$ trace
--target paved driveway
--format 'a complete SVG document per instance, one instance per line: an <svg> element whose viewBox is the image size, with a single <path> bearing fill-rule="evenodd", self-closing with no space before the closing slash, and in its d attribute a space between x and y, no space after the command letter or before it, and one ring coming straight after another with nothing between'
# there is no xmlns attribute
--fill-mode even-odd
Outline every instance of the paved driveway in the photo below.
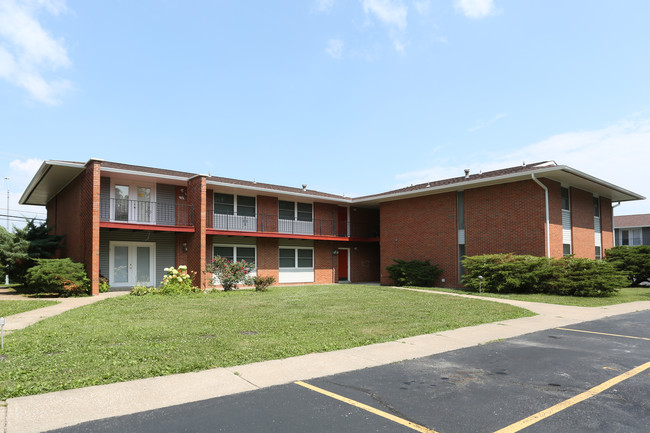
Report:
<svg viewBox="0 0 650 433"><path fill-rule="evenodd" d="M461 432L562 432L650 432L650 312L645 311L539 332L519 337L417 359L192 403L81 424L57 432L263 432Z"/></svg>

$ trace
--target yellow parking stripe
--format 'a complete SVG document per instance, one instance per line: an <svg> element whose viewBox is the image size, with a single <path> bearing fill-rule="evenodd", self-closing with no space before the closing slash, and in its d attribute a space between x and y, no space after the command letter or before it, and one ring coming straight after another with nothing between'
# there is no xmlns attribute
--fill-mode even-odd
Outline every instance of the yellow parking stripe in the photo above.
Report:
<svg viewBox="0 0 650 433"><path fill-rule="evenodd" d="M294 383L322 394L354 406L365 410L374 414L385 418L419 432L424 433L438 433L435 431L411 422L375 408L328 391L301 381L296 381Z"/></svg>
<svg viewBox="0 0 650 433"><path fill-rule="evenodd" d="M614 334L598 332L582 330L566 328L562 328L560 327L555 329L570 331L602 335L620 337L627 338L645 340L650 341L650 338L631 336L626 335Z"/></svg>
<svg viewBox="0 0 650 433"><path fill-rule="evenodd" d="M625 380L650 368L650 361L637 367L607 381L578 395L553 406L549 408L504 428L494 433L512 433L517 432L535 423L569 407L596 395Z"/></svg>

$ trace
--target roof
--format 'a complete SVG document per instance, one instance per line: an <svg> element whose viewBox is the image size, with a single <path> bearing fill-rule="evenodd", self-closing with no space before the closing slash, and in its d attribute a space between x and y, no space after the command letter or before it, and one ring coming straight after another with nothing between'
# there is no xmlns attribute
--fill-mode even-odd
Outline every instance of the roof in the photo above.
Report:
<svg viewBox="0 0 650 433"><path fill-rule="evenodd" d="M370 206L378 206L381 202L450 191L461 191L467 189L535 178L547 178L573 186L609 199L615 202L619 201L640 200L645 197L567 166L559 165L552 161L544 161L475 174L468 173L464 176L424 183L382 193L355 198L302 188L297 188L278 185L171 170L92 159L101 162L101 172L118 173L123 175L144 176L181 183L197 176L205 176L208 187L215 186L227 190L238 191L243 190L272 193L281 196L328 201L345 204L356 204ZM44 205L83 171L88 163L64 161L45 161L28 186L20 200L20 204Z"/></svg>
<svg viewBox="0 0 650 433"><path fill-rule="evenodd" d="M614 216L614 227L617 228L647 227L650 227L650 214L633 214L635 215L630 215Z"/></svg>

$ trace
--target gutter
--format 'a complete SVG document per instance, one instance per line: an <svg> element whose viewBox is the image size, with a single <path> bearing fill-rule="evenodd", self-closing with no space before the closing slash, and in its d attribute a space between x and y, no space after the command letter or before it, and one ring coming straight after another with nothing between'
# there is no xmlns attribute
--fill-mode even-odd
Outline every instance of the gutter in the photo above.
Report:
<svg viewBox="0 0 650 433"><path fill-rule="evenodd" d="M548 188L536 178L534 173L531 173L532 180L536 182L539 186L543 188L545 193L545 205L546 219L547 255L548 258L551 258L550 245L550 226L549 209L549 205Z"/></svg>

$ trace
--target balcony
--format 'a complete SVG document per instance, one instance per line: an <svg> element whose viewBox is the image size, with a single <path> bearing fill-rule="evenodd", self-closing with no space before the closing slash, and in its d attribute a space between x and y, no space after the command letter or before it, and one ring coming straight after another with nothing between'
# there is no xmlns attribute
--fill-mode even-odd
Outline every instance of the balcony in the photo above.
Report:
<svg viewBox="0 0 650 433"><path fill-rule="evenodd" d="M114 223L125 223L147 225L178 226L193 226L193 209L192 205L182 204L164 203L152 201L117 199L102 199L100 202L100 221Z"/></svg>
<svg viewBox="0 0 650 433"><path fill-rule="evenodd" d="M341 222L333 220L315 219L307 221L280 219L277 215L269 215L259 214L255 216L246 216L214 213L212 219L211 228L218 231L226 231L293 235L297 237L309 237L313 236L324 237L349 238L365 239L378 238L379 234L378 224Z"/></svg>

